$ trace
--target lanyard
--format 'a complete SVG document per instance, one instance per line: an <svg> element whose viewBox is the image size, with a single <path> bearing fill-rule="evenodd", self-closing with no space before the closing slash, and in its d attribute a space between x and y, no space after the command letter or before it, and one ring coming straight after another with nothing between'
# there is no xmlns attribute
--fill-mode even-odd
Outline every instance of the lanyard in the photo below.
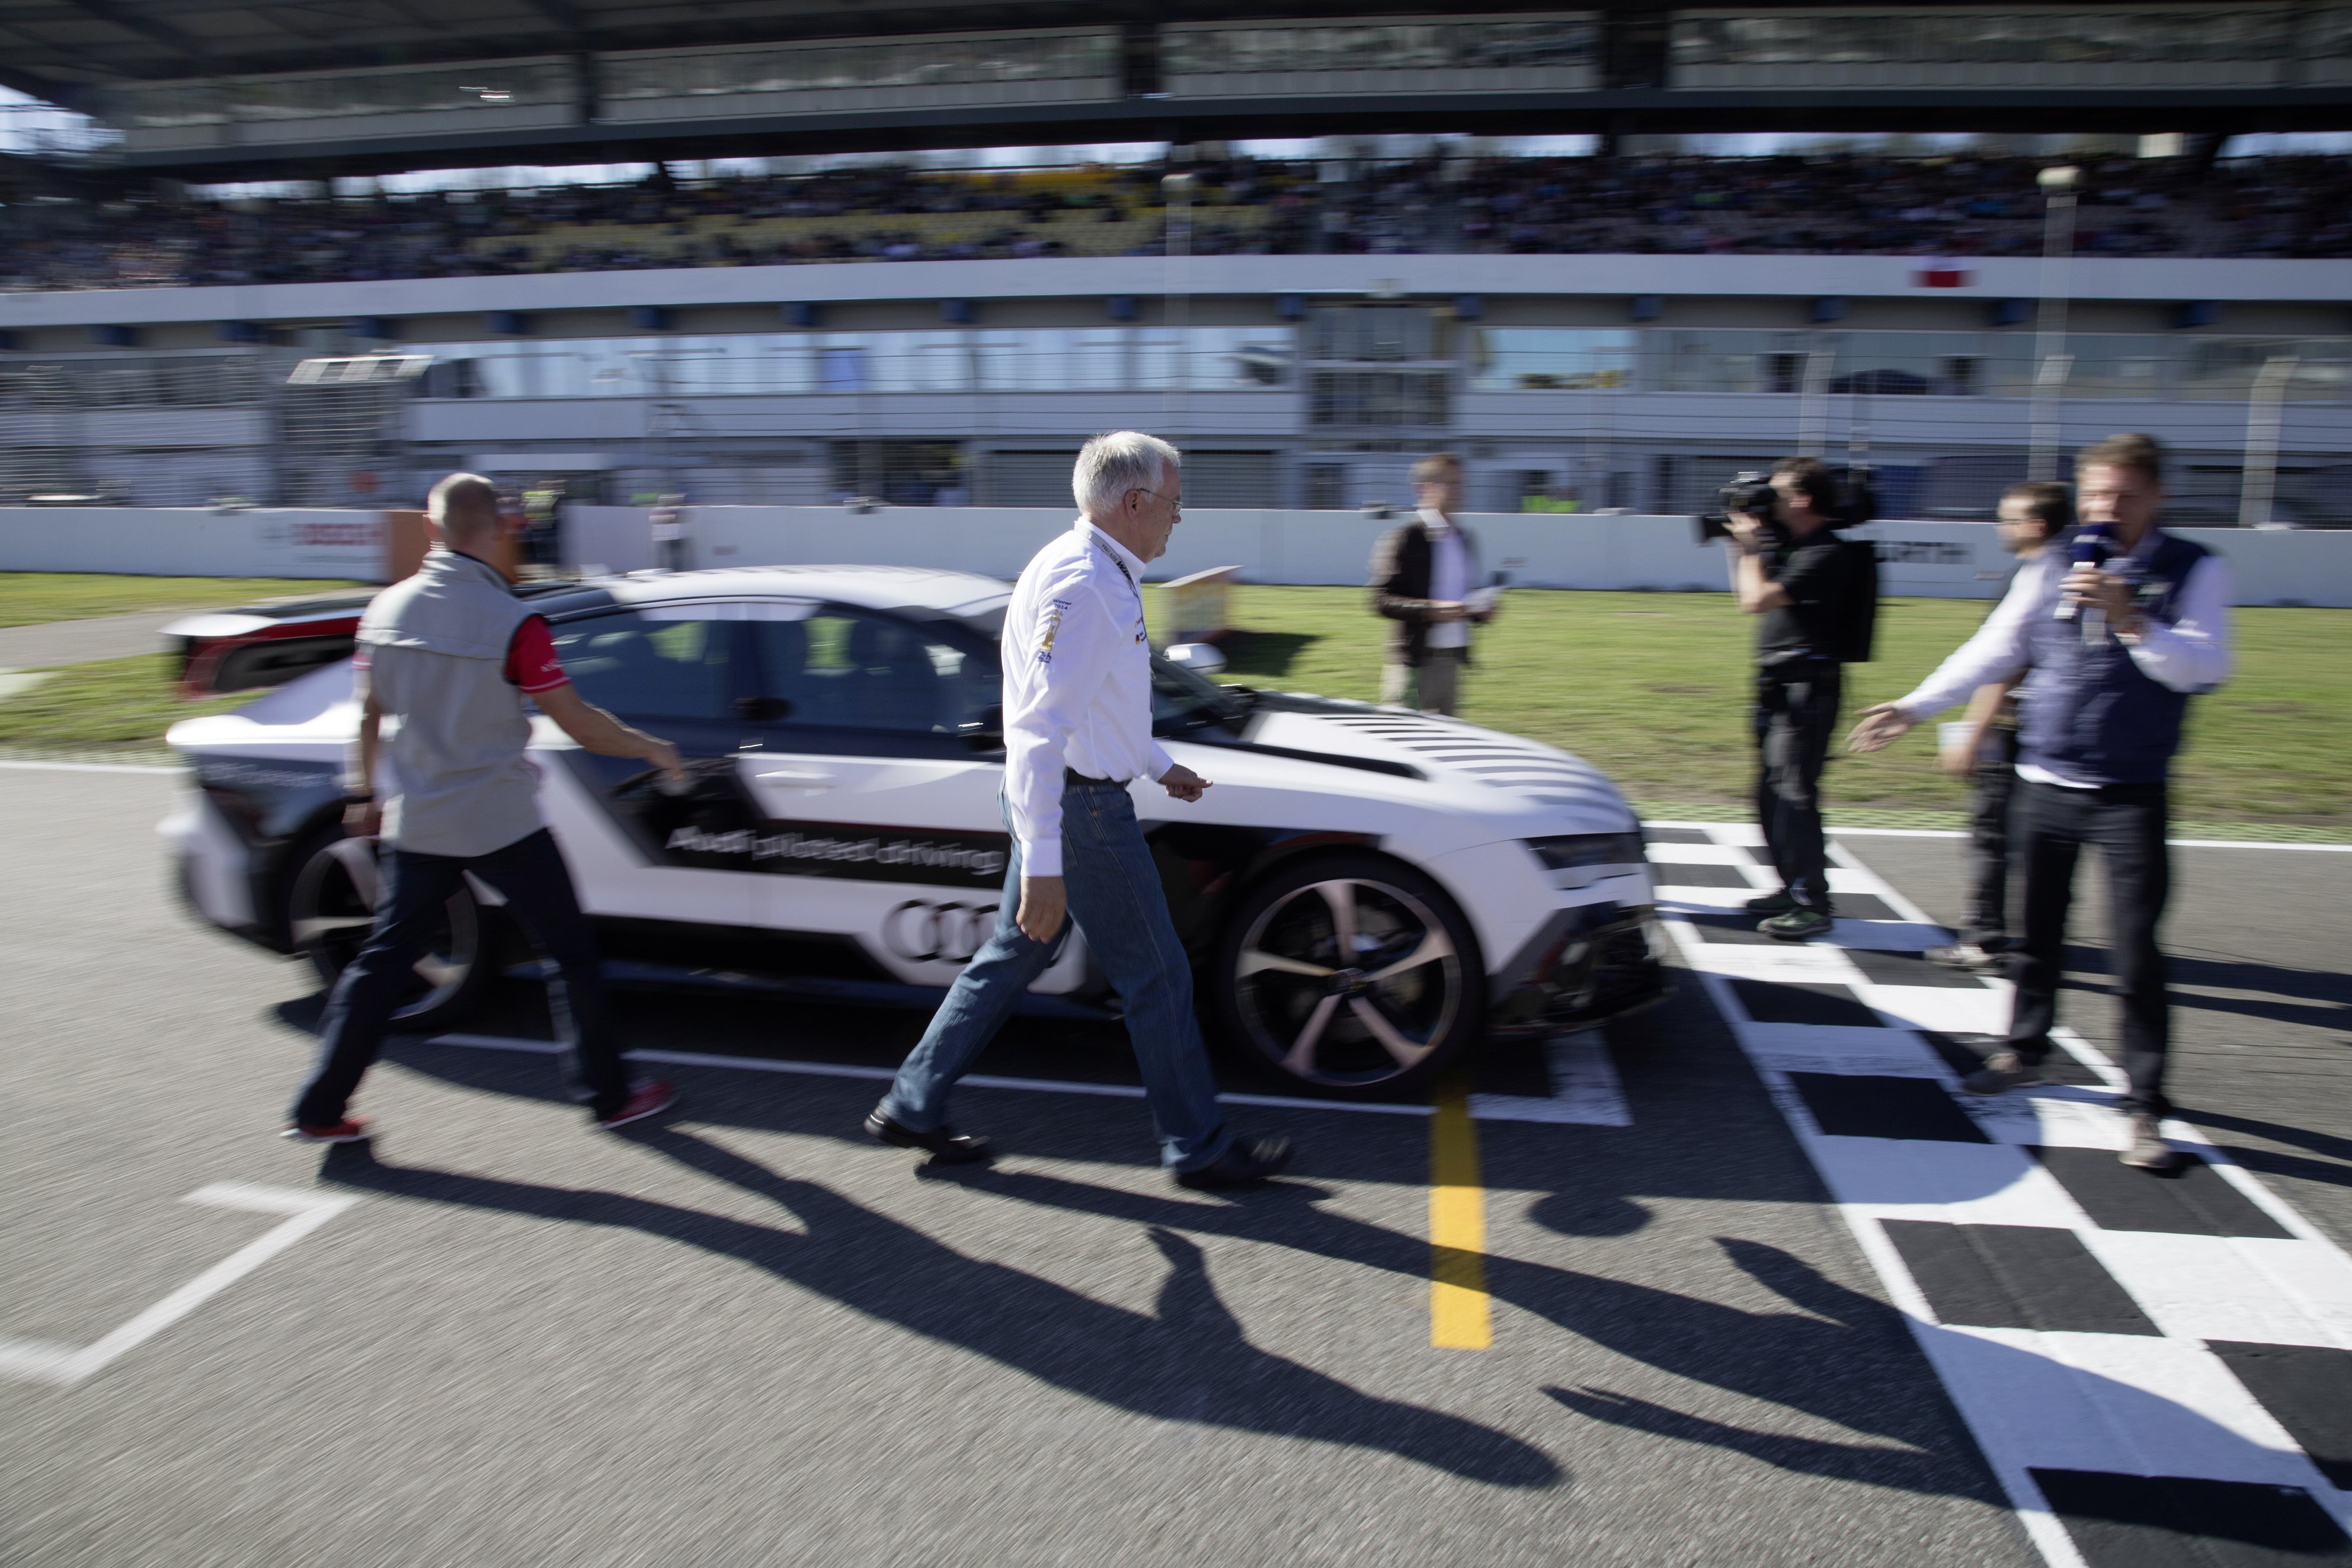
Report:
<svg viewBox="0 0 2352 1568"><path fill-rule="evenodd" d="M1090 541L1118 569L1139 601L1139 590L1132 574L1119 557L1098 537L1090 535Z"/></svg>

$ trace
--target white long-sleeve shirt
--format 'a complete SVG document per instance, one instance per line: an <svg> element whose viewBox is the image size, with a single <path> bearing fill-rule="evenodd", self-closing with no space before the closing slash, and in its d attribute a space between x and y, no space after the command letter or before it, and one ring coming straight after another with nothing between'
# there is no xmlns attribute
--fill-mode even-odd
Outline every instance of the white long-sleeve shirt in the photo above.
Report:
<svg viewBox="0 0 2352 1568"><path fill-rule="evenodd" d="M2210 552L2194 564L2179 587L2176 621L2168 625L2147 618L2137 634L2116 633L2140 671L2172 689L2191 693L2214 689L2230 676L2232 659L2228 613L2234 588L2227 560ZM1967 699L1981 685L2017 679L2028 667L2028 632L2032 616L2039 611L2053 574L2062 577L2073 568L2067 554L2053 547L2020 569L2000 605L1973 635L1916 689L1894 705L1915 723ZM2045 783L2074 784L2033 764L2021 764L2020 775ZM2159 534L2151 528L2133 553L2143 558L2153 552Z"/></svg>
<svg viewBox="0 0 2352 1568"><path fill-rule="evenodd" d="M1429 599L1443 602L1462 602L1470 589L1471 566L1468 549L1461 532L1443 513L1424 509L1417 514L1431 535L1432 552ZM1426 627L1423 647L1431 648L1466 648L1470 642L1469 626L1466 621L1435 622Z"/></svg>
<svg viewBox="0 0 2352 1568"><path fill-rule="evenodd" d="M1151 735L1150 651L1140 590L1144 563L1110 536L1082 519L1039 552L1022 573L1006 610L1003 637L1003 707L1007 761L1006 795L1025 877L1060 876L1063 872L1061 829L1065 770L1124 783L1140 776L1160 779L1175 763Z"/></svg>

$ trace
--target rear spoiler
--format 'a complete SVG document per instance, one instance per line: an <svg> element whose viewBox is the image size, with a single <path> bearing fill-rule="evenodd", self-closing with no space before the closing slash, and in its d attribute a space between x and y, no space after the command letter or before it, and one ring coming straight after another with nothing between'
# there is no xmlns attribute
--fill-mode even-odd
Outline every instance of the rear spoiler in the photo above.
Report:
<svg viewBox="0 0 2352 1568"><path fill-rule="evenodd" d="M194 700L278 686L352 655L359 620L379 589L370 588L330 595L266 603L247 607L201 613L170 624L162 633L177 659L175 683L180 697ZM572 592L581 584L566 579L518 584L517 596L530 601Z"/></svg>
<svg viewBox="0 0 2352 1568"><path fill-rule="evenodd" d="M374 590L343 595L199 614L168 625L162 633L177 657L176 686L180 696L190 700L277 686L352 655L358 623Z"/></svg>

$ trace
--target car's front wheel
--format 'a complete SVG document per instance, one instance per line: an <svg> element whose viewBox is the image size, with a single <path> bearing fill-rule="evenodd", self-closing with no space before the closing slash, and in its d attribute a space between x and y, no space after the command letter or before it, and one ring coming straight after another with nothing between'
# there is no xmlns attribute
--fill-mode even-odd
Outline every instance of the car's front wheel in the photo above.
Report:
<svg viewBox="0 0 2352 1568"><path fill-rule="evenodd" d="M380 884L375 840L346 837L336 825L305 844L289 887L286 918L289 942L310 960L325 985L330 988L362 946L373 927ZM450 1028L473 1008L489 977L484 915L469 887L462 880L445 905L425 953L416 961L393 1019L401 1030L421 1033Z"/></svg>
<svg viewBox="0 0 2352 1568"><path fill-rule="evenodd" d="M1334 1095L1394 1097L1424 1088L1478 1038L1484 1028L1483 972L1474 934L1454 900L1425 876L1383 856L1353 852L1318 856L1282 866L1244 893L1220 941L1212 975L1216 1006L1230 1035L1256 1057L1303 1089Z"/></svg>

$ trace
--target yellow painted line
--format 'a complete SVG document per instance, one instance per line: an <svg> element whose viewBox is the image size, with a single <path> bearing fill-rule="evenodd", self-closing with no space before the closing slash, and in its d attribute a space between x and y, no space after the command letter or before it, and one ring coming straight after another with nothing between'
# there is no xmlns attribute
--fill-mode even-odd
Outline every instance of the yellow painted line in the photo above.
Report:
<svg viewBox="0 0 2352 1568"><path fill-rule="evenodd" d="M1484 1194L1478 1157L1475 1125L1469 1110L1466 1086L1455 1081L1440 1092L1433 1120L1430 1216L1432 1248L1431 1344L1437 1348L1487 1349L1492 1342L1490 1306L1484 1272L1485 1232Z"/></svg>

